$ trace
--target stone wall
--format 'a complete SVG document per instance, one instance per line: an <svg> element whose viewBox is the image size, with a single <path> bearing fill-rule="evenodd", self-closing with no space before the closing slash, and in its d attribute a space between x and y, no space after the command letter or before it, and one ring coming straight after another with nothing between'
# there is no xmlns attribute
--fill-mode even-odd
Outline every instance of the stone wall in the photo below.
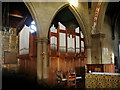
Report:
<svg viewBox="0 0 120 90"><path fill-rule="evenodd" d="M0 31L0 65L2 62L2 53L3 55L2 50L2 31Z"/></svg>
<svg viewBox="0 0 120 90"><path fill-rule="evenodd" d="M89 46L90 40L91 39L90 36L89 18L88 13L89 13L88 10L88 3L86 2L79 2L78 7L70 6L68 2L40 2L38 3L34 2L29 3L31 2L26 3L28 2L25 3L28 8L30 11L32 16L35 20L37 25L37 35L38 45L37 50L38 48L37 57L37 71L38 79L44 78L44 79L48 78L47 75L47 71L48 67L47 62L48 64L48 58L46 57L48 57L45 53L45 57L43 61L43 56L40 54L43 52L47 53L48 52L46 46L47 45L49 44L47 43L42 41L42 42L40 41L44 38L48 39L48 35L49 29L50 26L52 21L57 13L63 8L66 6L69 6L69 8L76 18L85 36L86 46ZM45 46L45 49L40 47L44 46L43 47ZM43 71L42 69L44 69L44 71L44 73L41 72ZM43 76L42 78L42 74L44 75ZM41 64L42 62L43 64L43 65ZM93 6L92 8L94 8Z"/></svg>
<svg viewBox="0 0 120 90"><path fill-rule="evenodd" d="M87 49L87 53L88 57L87 59L89 64L114 64L114 55L117 55L117 50L116 45L113 45L113 41L115 44L117 40L114 42L112 39L112 35L110 23L109 24L110 20L108 17L105 17L106 7L107 7L107 3L104 3L100 6L102 7L100 11L100 15L98 16L98 20L96 28L98 33L92 37L91 36L91 32L93 23L93 19L94 17L97 4L97 2L93 3L91 8L88 8L88 3L86 2L79 2L78 6L77 7L71 6L67 2L46 2L38 2L40 3L33 2L29 3L25 2L26 5L30 11L33 18L35 19L37 26L38 31L37 32L37 40L40 41L42 37L43 38L48 38L48 33L50 25L55 16L60 10L66 6L70 6L71 7L69 7L72 12L75 16L85 36L85 41ZM38 54L37 61L37 67L38 79L41 79L41 75L39 74L43 73L39 71L41 71L40 68L42 68L41 64L42 58L41 51L42 53L41 44L42 46L41 42L38 42L38 45L37 50L38 48L37 56ZM45 52L47 50L46 48ZM47 61L49 60L44 60ZM46 59L48 59L47 57ZM47 67L46 65L45 67ZM103 36L105 37L102 37Z"/></svg>
<svg viewBox="0 0 120 90"><path fill-rule="evenodd" d="M0 59L3 60L4 60L4 51L14 52L17 53L18 51L18 36L16 34L16 30L17 29L13 28L8 32L2 31L0 31Z"/></svg>

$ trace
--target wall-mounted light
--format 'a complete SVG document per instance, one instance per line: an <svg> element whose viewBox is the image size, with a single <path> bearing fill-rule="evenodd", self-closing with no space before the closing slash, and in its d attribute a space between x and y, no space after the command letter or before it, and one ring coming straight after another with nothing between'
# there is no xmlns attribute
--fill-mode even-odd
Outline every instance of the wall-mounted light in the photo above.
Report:
<svg viewBox="0 0 120 90"><path fill-rule="evenodd" d="M77 7L78 5L78 0L68 0L68 2L71 3L69 4L74 6Z"/></svg>

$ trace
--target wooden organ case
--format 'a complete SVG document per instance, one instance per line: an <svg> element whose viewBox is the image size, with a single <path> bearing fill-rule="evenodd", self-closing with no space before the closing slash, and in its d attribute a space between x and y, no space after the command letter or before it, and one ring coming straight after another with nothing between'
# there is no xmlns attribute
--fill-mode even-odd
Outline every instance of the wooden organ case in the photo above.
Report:
<svg viewBox="0 0 120 90"><path fill-rule="evenodd" d="M55 28L50 29L49 36L49 46L48 44L49 50L48 48L49 52L49 75L50 81L54 81L56 80L56 71L62 71L63 73L63 77L65 77L70 70L71 72L71 70L76 72L76 76L82 76L84 79L85 75L85 71L86 59L86 51L84 35L83 34L79 27L74 30L70 30L66 29L62 30L59 25L57 29L53 26ZM56 82L52 82L54 83Z"/></svg>
<svg viewBox="0 0 120 90"><path fill-rule="evenodd" d="M34 79L36 79L37 73L37 66L36 68L37 62L37 47L36 34L31 34L30 32L30 35L29 42L30 40L29 45L29 53L28 54L18 55L20 67L20 72L26 74L24 75L28 75L26 76Z"/></svg>

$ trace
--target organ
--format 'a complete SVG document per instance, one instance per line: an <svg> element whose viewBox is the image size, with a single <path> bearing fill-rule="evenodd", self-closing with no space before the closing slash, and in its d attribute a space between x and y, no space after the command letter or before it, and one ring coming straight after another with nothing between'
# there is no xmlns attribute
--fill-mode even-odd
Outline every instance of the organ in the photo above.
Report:
<svg viewBox="0 0 120 90"><path fill-rule="evenodd" d="M58 71L62 71L63 73L64 78L66 76L68 72L72 70L76 72L76 77L77 75L80 76L78 75L82 76L85 73L84 70L80 70L85 68L83 67L85 66L87 62L86 61L86 54L85 39L83 33L79 27L78 27L74 30L70 30L66 28L59 22L57 28L54 27L54 25L50 28L49 35L49 45L48 43L49 51L48 49L49 53L49 76L50 80L55 80L55 73L56 69ZM82 67L84 68L81 68Z"/></svg>

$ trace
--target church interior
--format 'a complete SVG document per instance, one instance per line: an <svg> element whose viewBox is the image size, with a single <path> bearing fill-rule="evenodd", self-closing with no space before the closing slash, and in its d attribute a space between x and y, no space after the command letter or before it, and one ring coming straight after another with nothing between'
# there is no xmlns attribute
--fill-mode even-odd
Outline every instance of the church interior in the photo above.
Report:
<svg viewBox="0 0 120 90"><path fill-rule="evenodd" d="M77 0L69 0L66 2L1 2L1 18L2 26L0 30L0 61L2 69L2 89L27 88L33 89L44 88L68 88L66 89L75 88L79 88L87 89L95 88L93 89L100 88L116 88L114 89L120 88L120 27L120 2L104 2L97 0L100 2L77 2Z"/></svg>

